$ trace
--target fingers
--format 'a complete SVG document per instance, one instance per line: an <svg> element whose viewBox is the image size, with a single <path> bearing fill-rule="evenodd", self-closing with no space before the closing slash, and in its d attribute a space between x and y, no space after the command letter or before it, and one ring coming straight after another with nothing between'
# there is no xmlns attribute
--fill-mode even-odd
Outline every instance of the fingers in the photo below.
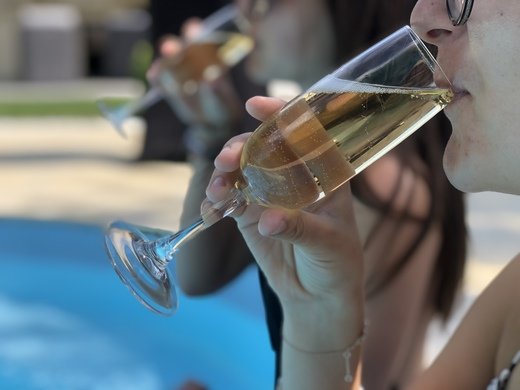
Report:
<svg viewBox="0 0 520 390"><path fill-rule="evenodd" d="M350 245L344 237L357 241L357 232L353 210L351 206L351 195L349 185L339 188L324 199L303 210L267 209L259 220L258 230L261 235L288 241L314 252L323 254L329 252L331 248L337 248L339 242Z"/></svg>
<svg viewBox="0 0 520 390"><path fill-rule="evenodd" d="M162 57L168 58L172 58L176 56L183 48L183 44L182 40L178 37L174 35L167 35L162 37L159 43L159 52Z"/></svg>
<svg viewBox="0 0 520 390"><path fill-rule="evenodd" d="M281 109L284 105L285 101L277 98L273 98L260 96L256 96L249 99L246 103L246 109L249 114L255 118L261 121L265 121L272 115Z"/></svg>
<svg viewBox="0 0 520 390"><path fill-rule="evenodd" d="M215 160L215 166L217 171L226 172L232 172L239 169L241 155L242 153L243 147L248 138L250 137L251 133L243 133L232 138L226 143L221 151Z"/></svg>
<svg viewBox="0 0 520 390"><path fill-rule="evenodd" d="M237 179L240 166L240 159L244 143L249 137L251 133L244 133L230 139L224 146L222 150L215 160L215 170L212 175L210 182L206 190L206 197L212 202L216 202L225 198L229 191L234 185Z"/></svg>
<svg viewBox="0 0 520 390"><path fill-rule="evenodd" d="M233 180L231 175L225 175L221 173L214 172L212 177L206 190L206 198L209 203L215 203L226 198L228 195L233 185Z"/></svg>
<svg viewBox="0 0 520 390"><path fill-rule="evenodd" d="M329 248L329 242L333 242L336 231L336 226L331 219L325 219L318 215L303 211L276 209L266 209L263 213L258 224L258 232L264 236L276 238L287 241L305 248L315 250L320 247Z"/></svg>

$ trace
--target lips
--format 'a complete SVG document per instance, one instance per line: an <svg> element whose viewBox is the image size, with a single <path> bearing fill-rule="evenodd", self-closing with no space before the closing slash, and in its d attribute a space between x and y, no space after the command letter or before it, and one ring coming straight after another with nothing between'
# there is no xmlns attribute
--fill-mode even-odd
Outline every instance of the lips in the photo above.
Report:
<svg viewBox="0 0 520 390"><path fill-rule="evenodd" d="M467 89L456 79L451 82L449 81L450 79L444 77L441 79L435 79L435 84L436 82L437 87L445 89L451 89L454 95L452 100L450 104L454 103L455 101L460 99L466 96L470 95Z"/></svg>
<svg viewBox="0 0 520 390"><path fill-rule="evenodd" d="M462 105L466 99L471 94L466 90L461 88L453 87L454 94L452 99L448 105L444 109L446 116L451 120L457 117L455 114L462 109L461 103Z"/></svg>
<svg viewBox="0 0 520 390"><path fill-rule="evenodd" d="M454 94L453 98L451 103L454 103L459 100L465 97L470 95L470 94L467 89L458 82L455 80L452 85L452 90Z"/></svg>

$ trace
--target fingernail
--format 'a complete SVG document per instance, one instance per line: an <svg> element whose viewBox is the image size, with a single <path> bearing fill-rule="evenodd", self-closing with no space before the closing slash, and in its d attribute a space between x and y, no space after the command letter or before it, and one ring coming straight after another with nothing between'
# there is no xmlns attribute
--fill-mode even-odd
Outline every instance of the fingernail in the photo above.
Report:
<svg viewBox="0 0 520 390"><path fill-rule="evenodd" d="M270 232L267 233L271 236L274 236L279 234L283 232L287 229L287 224L285 220L280 220L278 224L272 228Z"/></svg>
<svg viewBox="0 0 520 390"><path fill-rule="evenodd" d="M210 184L210 187L216 189L222 188L225 187L226 183L223 177L221 176L216 176L212 181Z"/></svg>
<svg viewBox="0 0 520 390"><path fill-rule="evenodd" d="M218 160L224 152L226 150L230 148L228 144L224 144L222 148L218 154L217 155L215 159L216 160Z"/></svg>
<svg viewBox="0 0 520 390"><path fill-rule="evenodd" d="M223 150L226 149L232 149L234 143L232 142L225 142L227 143L223 146Z"/></svg>

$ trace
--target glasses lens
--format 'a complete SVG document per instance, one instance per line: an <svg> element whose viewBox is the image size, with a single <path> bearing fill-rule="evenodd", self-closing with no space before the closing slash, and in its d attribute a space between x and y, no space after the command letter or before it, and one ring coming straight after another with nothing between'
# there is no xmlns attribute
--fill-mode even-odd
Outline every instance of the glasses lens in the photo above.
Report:
<svg viewBox="0 0 520 390"><path fill-rule="evenodd" d="M454 23L459 21L462 15L465 3L465 0L447 0L447 5L448 11L450 18Z"/></svg>

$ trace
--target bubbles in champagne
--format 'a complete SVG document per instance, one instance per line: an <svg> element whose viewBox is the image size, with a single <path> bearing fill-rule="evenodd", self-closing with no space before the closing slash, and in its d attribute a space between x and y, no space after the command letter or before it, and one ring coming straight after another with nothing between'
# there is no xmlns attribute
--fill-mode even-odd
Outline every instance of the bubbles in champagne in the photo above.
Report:
<svg viewBox="0 0 520 390"><path fill-rule="evenodd" d="M248 186L246 192L254 202L288 208L302 208L327 195L396 145L427 121L449 101L449 91L441 89L424 89L388 88L342 80L328 76L309 89L307 93L286 105L276 117L260 126L253 134L245 145L241 162L242 172Z"/></svg>
<svg viewBox="0 0 520 390"><path fill-rule="evenodd" d="M383 86L342 79L338 78L331 74L328 74L308 89L309 92L318 93L326 93L335 94L349 92L349 93L370 94L412 94L415 92L418 94L424 94L429 90L439 92L438 88L433 87L430 89L422 89L402 87Z"/></svg>
<svg viewBox="0 0 520 390"><path fill-rule="evenodd" d="M242 172L249 185L248 190L254 197L257 202L270 205L275 205L287 208L301 208L314 202L354 175L354 171L327 133L326 129L317 117L305 98L301 98L291 102L272 120L263 124L248 140L242 156ZM342 177L341 183L332 177Z"/></svg>

